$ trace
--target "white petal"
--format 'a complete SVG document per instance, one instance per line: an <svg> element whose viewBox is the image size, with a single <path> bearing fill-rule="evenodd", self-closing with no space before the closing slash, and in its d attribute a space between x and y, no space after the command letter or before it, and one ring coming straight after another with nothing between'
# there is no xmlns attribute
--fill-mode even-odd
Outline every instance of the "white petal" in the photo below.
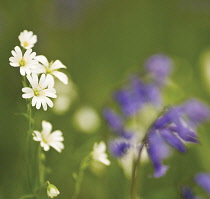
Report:
<svg viewBox="0 0 210 199"><path fill-rule="evenodd" d="M41 63L45 66L48 66L49 64L49 63L46 57L42 55L38 55L38 57L37 55L35 59Z"/></svg>
<svg viewBox="0 0 210 199"><path fill-rule="evenodd" d="M56 92L57 91L53 88L49 89L46 89L42 91L44 92L46 97L56 98L57 97Z"/></svg>
<svg viewBox="0 0 210 199"><path fill-rule="evenodd" d="M26 99L28 98L32 98L34 96L33 93L26 93L28 94L23 94L22 97Z"/></svg>
<svg viewBox="0 0 210 199"><path fill-rule="evenodd" d="M36 107L36 109L40 109L41 105L41 101L40 98L37 98Z"/></svg>
<svg viewBox="0 0 210 199"><path fill-rule="evenodd" d="M39 97L35 96L32 98L32 106L35 106L37 102L38 98Z"/></svg>
<svg viewBox="0 0 210 199"><path fill-rule="evenodd" d="M50 134L52 130L52 124L46 121L42 121L42 133L46 136Z"/></svg>
<svg viewBox="0 0 210 199"><path fill-rule="evenodd" d="M64 149L64 147L63 143L59 142L51 142L53 143L49 143L49 145L59 152L61 152L62 149Z"/></svg>
<svg viewBox="0 0 210 199"><path fill-rule="evenodd" d="M26 72L24 67L20 67L20 74L23 76L25 76Z"/></svg>
<svg viewBox="0 0 210 199"><path fill-rule="evenodd" d="M57 71L53 71L53 73L51 73L59 79L59 80L65 84L68 84L68 79L67 75L61 72Z"/></svg>
<svg viewBox="0 0 210 199"><path fill-rule="evenodd" d="M62 61L57 60L51 65L50 69L51 67L51 70L56 70L61 68L65 68L67 67L60 62Z"/></svg>
<svg viewBox="0 0 210 199"><path fill-rule="evenodd" d="M32 89L28 87L24 87L23 89L22 87L22 92L26 92L27 93L32 92L33 94L33 90Z"/></svg>
<svg viewBox="0 0 210 199"><path fill-rule="evenodd" d="M52 108L53 107L53 103L52 100L46 97L44 97L45 102L49 105L48 106Z"/></svg>
<svg viewBox="0 0 210 199"><path fill-rule="evenodd" d="M38 131L33 131L34 134L33 139L33 140L37 141L41 141L42 139L41 133Z"/></svg>
<svg viewBox="0 0 210 199"><path fill-rule="evenodd" d="M10 62L10 65L14 67L19 67L20 66L19 63L14 63Z"/></svg>
<svg viewBox="0 0 210 199"><path fill-rule="evenodd" d="M19 46L17 46L16 45L15 50L17 54L17 57L20 59L22 59L22 52Z"/></svg>

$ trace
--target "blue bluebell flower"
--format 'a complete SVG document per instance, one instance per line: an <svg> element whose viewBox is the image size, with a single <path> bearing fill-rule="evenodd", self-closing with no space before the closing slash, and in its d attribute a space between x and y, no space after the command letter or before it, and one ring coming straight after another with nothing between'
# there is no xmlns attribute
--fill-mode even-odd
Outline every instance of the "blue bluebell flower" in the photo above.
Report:
<svg viewBox="0 0 210 199"><path fill-rule="evenodd" d="M155 82L160 85L164 84L167 78L171 72L173 65L173 63L171 59L167 56L163 54L157 54L152 56L146 61L145 65L146 69L152 77Z"/></svg>
<svg viewBox="0 0 210 199"><path fill-rule="evenodd" d="M106 108L105 110L104 108L103 115L111 129L115 131L121 131L122 128L123 130L123 123L122 118L113 111L113 110Z"/></svg>
<svg viewBox="0 0 210 199"><path fill-rule="evenodd" d="M204 122L209 119L210 119L210 110L208 106L198 100L194 99L191 99L181 106L181 107L188 118L191 124L196 127L199 123Z"/></svg>
<svg viewBox="0 0 210 199"><path fill-rule="evenodd" d="M208 173L200 173L196 175L195 178L196 183L200 186L210 195L210 174Z"/></svg>
<svg viewBox="0 0 210 199"><path fill-rule="evenodd" d="M134 75L131 79L130 84L129 86L123 89L118 90L114 95L115 100L119 103L121 109L124 115L129 117L135 114L146 104L151 104L157 107L161 106L161 99L160 90L158 86L152 83L148 84L143 83L140 79L135 76Z"/></svg>
<svg viewBox="0 0 210 199"><path fill-rule="evenodd" d="M128 141L124 139L119 138L117 139L116 139L110 142L109 146L110 150L113 155L114 156L118 158L120 158L124 156L124 154L125 156L127 152L131 146L131 145Z"/></svg>
<svg viewBox="0 0 210 199"><path fill-rule="evenodd" d="M192 188L190 188L187 186L183 186L181 190L181 193L184 199L201 199L197 197L196 197L191 189Z"/></svg>
<svg viewBox="0 0 210 199"><path fill-rule="evenodd" d="M185 113L179 106L177 107L170 108L154 122L148 133L147 140L146 138L146 143L148 154L153 164L155 171L154 177L160 177L164 175L167 170L166 166L162 164L162 161L166 158L170 151L169 150L169 146L183 153L187 151L183 142L183 141L197 143L198 141L197 135L194 130L192 130L188 124L184 119L184 115Z"/></svg>
<svg viewBox="0 0 210 199"><path fill-rule="evenodd" d="M162 162L162 161L170 155L171 151L169 147L160 134L156 133L155 131L151 131L148 136L147 141L147 148L148 154L153 164L155 170L154 177L158 177L157 178L162 176L165 175L166 171L168 170L168 166L163 165Z"/></svg>
<svg viewBox="0 0 210 199"><path fill-rule="evenodd" d="M133 133L125 128L123 119L112 110L110 109L105 109L103 113L104 117L106 120L109 126L115 134L126 139L128 139L132 138L133 134Z"/></svg>

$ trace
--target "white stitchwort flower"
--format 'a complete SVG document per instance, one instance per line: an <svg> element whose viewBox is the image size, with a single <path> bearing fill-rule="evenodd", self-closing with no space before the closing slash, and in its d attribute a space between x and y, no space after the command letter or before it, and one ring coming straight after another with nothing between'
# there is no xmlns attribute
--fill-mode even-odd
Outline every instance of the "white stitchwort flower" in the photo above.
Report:
<svg viewBox="0 0 210 199"><path fill-rule="evenodd" d="M110 161L108 160L107 155L105 151L106 151L106 147L105 143L101 141L100 143L95 143L93 149L92 153L92 157L93 159L102 163L108 166L109 164L110 166Z"/></svg>
<svg viewBox="0 0 210 199"><path fill-rule="evenodd" d="M42 73L49 74L56 77L62 82L65 84L68 84L68 79L67 75L66 75L62 72L58 71L58 70L63 68L66 69L66 66L61 63L61 61L57 60L53 62L54 61L50 62L49 62L45 56L42 55L36 56L36 60L41 63L37 69L37 70L33 71L36 73Z"/></svg>
<svg viewBox="0 0 210 199"><path fill-rule="evenodd" d="M35 130L35 131L32 132L34 133L33 135L34 137L32 138L36 141L40 141L41 148L42 146L45 151L48 151L50 148L51 147L58 151L59 152L61 152L62 149L64 149L64 146L62 142L64 139L60 130L57 130L51 133L52 129L52 124L46 121L42 121L42 131L40 132Z"/></svg>
<svg viewBox="0 0 210 199"><path fill-rule="evenodd" d="M21 46L26 49L28 49L32 48L37 41L37 36L32 34L34 33L31 31L23 30L25 31L21 32L18 38L19 38Z"/></svg>
<svg viewBox="0 0 210 199"><path fill-rule="evenodd" d="M39 80L38 77L36 74L31 74L33 75L27 75L27 78L30 83L32 87L33 88L26 87L22 88L22 91L25 93L21 96L24 98L32 98L32 106L36 106L37 109L41 109L40 108L42 104L44 110L46 111L47 109L47 104L49 107L53 107L53 103L49 97L52 98L56 98L56 90L52 87L54 87L54 81L52 81L52 77L44 74L42 74Z"/></svg>
<svg viewBox="0 0 210 199"><path fill-rule="evenodd" d="M60 193L56 186L52 184L49 183L51 182L47 181L48 185L47 190L47 195L51 198L53 198L60 194Z"/></svg>
<svg viewBox="0 0 210 199"><path fill-rule="evenodd" d="M11 52L13 56L9 58L10 64L11 66L16 67L20 67L20 73L23 77L26 74L30 74L32 69L36 68L38 66L38 62L34 59L36 55L37 54L30 49L26 50L26 51L23 56L23 54L20 48L21 47L16 46Z"/></svg>

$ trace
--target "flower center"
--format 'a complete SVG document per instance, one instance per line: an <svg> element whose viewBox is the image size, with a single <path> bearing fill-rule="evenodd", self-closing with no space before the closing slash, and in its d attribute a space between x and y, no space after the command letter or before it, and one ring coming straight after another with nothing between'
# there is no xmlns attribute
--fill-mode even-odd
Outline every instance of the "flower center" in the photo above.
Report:
<svg viewBox="0 0 210 199"><path fill-rule="evenodd" d="M28 45L30 44L26 41L22 43L24 44L23 45L26 47L30 46Z"/></svg>
<svg viewBox="0 0 210 199"><path fill-rule="evenodd" d="M46 137L42 134L42 140L45 144L49 144L47 143L49 142Z"/></svg>
<svg viewBox="0 0 210 199"><path fill-rule="evenodd" d="M52 70L50 68L46 67L46 73L48 74L52 74Z"/></svg>
<svg viewBox="0 0 210 199"><path fill-rule="evenodd" d="M40 96L40 91L36 89L35 91L34 89L34 95L36 96Z"/></svg>
<svg viewBox="0 0 210 199"><path fill-rule="evenodd" d="M45 93L43 88L39 85L38 86L38 87L34 89L34 95L37 96L45 96L46 93Z"/></svg>
<svg viewBox="0 0 210 199"><path fill-rule="evenodd" d="M20 67L21 66L25 66L26 65L26 61L22 58L19 62Z"/></svg>

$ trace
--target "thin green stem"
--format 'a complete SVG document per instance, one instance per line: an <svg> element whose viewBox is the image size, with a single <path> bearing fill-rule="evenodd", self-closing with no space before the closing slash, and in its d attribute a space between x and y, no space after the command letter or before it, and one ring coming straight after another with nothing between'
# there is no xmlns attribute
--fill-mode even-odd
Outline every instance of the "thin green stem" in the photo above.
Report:
<svg viewBox="0 0 210 199"><path fill-rule="evenodd" d="M147 139L148 135L154 123L160 116L164 114L169 107L164 107L162 111L158 115L154 121L149 127L146 132L146 133L141 142L141 144L138 150L138 155L136 160L134 161L133 166L132 174L131 185L130 195L130 199L136 199L137 195L137 189L136 191L137 183L137 178L139 174L139 168L138 168L140 164L140 162L142 151L144 147L145 145L146 147Z"/></svg>
<svg viewBox="0 0 210 199"><path fill-rule="evenodd" d="M90 159L91 159L91 155L89 153L83 160L80 165L80 167L78 173L74 175L75 181L76 179L75 186L75 191L72 197L72 199L77 199L80 192L82 180L83 180L84 172L87 167L88 167Z"/></svg>

